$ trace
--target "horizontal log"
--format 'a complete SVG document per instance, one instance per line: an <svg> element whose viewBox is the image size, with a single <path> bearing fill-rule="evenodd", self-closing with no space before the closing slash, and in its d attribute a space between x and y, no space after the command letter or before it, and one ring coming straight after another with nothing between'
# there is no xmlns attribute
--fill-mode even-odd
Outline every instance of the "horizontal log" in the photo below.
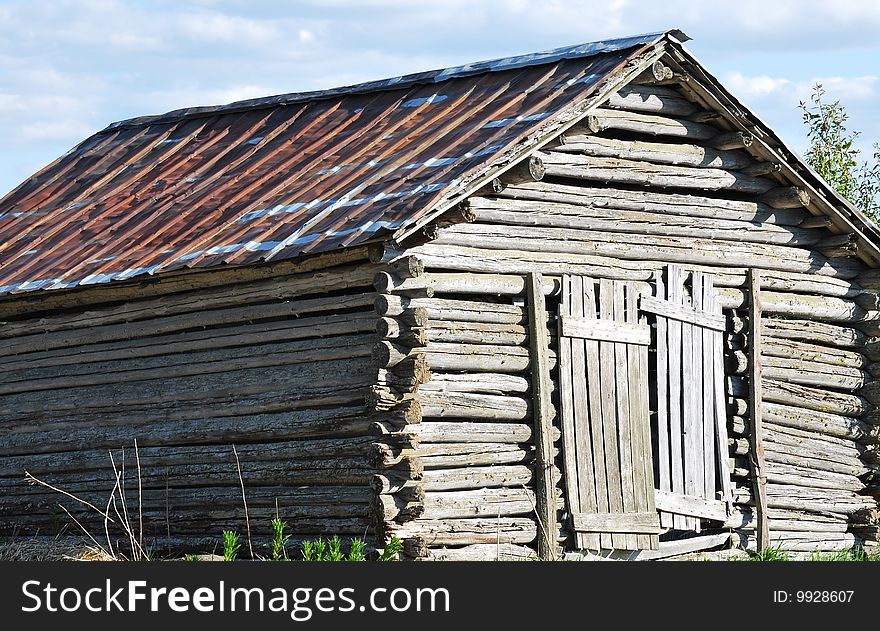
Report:
<svg viewBox="0 0 880 631"><path fill-rule="evenodd" d="M493 394L525 394L530 392L530 382L527 377L497 373L462 374L452 373L435 373L430 381L421 386L420 391L424 393L433 392L467 392Z"/></svg>
<svg viewBox="0 0 880 631"><path fill-rule="evenodd" d="M606 208L594 208L586 214L583 206L557 201L541 201L500 198L471 198L470 202L477 221L510 225L531 225L665 236L689 237L806 246L814 243L821 237L815 232L789 226L725 219Z"/></svg>
<svg viewBox="0 0 880 631"><path fill-rule="evenodd" d="M457 421L448 422L426 421L412 427L410 431L420 438L423 444L434 443L485 442L513 444L529 443L532 437L532 425L509 423L480 423Z"/></svg>
<svg viewBox="0 0 880 631"><path fill-rule="evenodd" d="M481 322L505 324L521 324L525 322L525 310L521 307L509 304L435 298L413 299L402 297L386 295L381 295L376 300L376 308L380 316L396 317L409 309L421 309L426 313L430 321L438 320L472 322Z"/></svg>
<svg viewBox="0 0 880 631"><path fill-rule="evenodd" d="M753 136L749 134L739 131L725 133L720 133L712 139L711 144L716 150L735 150L750 147L753 141Z"/></svg>
<svg viewBox="0 0 880 631"><path fill-rule="evenodd" d="M494 344L506 346L521 346L528 343L528 332L525 325L444 321L438 321L432 322L426 334L430 342L472 344ZM554 336L555 331L551 331L549 335Z"/></svg>
<svg viewBox="0 0 880 631"><path fill-rule="evenodd" d="M866 487L859 479L854 476L826 471L822 471L768 460L766 464L767 481L783 484L788 484L810 488L843 490L857 492L861 491Z"/></svg>
<svg viewBox="0 0 880 631"><path fill-rule="evenodd" d="M317 459L335 457L367 456L369 446L376 440L371 436L356 437L246 444L236 445L240 463L263 463ZM141 447L136 451L131 445L112 449L113 460L121 468L126 468L131 476L137 469L138 459L142 468L174 467L193 464L213 465L218 468L235 469L235 458L230 445ZM112 469L108 449L87 449L77 451L9 456L0 459L0 477L10 477L21 478L26 470L39 477L45 474L79 473L85 475L92 471L106 471Z"/></svg>
<svg viewBox="0 0 880 631"><path fill-rule="evenodd" d="M778 314L796 317L847 323L861 321L866 316L866 312L853 301L829 296L811 296L800 294L762 291L762 299L764 311L769 314ZM744 290L725 287L716 287L722 307L726 309L739 309L746 303L746 294Z"/></svg>
<svg viewBox="0 0 880 631"><path fill-rule="evenodd" d="M427 334L424 328L407 327L394 318L383 317L375 319L376 327L376 332L379 337L394 341L396 344L408 347L424 346L427 342Z"/></svg>
<svg viewBox="0 0 880 631"><path fill-rule="evenodd" d="M66 451L88 445L93 448L114 448L130 443L135 437L142 446L159 446L179 444L184 441L189 444L223 444L320 437L365 435L372 421L365 416L363 406L311 410L307 409L281 414L259 414L230 417L213 417L206 414L203 418L184 421L162 421L153 423L105 424L79 427L75 433L68 428L7 435L0 447L0 455L9 455Z"/></svg>
<svg viewBox="0 0 880 631"><path fill-rule="evenodd" d="M772 189L776 184L771 180L745 175L739 172L710 167L699 167L681 166L618 158L596 157L580 154L553 152L539 154L546 165L546 176L608 183L615 185L655 187L666 189L691 189L705 191L729 191L741 194L762 194Z"/></svg>
<svg viewBox="0 0 880 631"><path fill-rule="evenodd" d="M775 424L827 434L836 437L862 441L874 440L876 432L868 425L854 418L777 404L775 403L765 402L763 406L763 416L767 421Z"/></svg>
<svg viewBox="0 0 880 631"><path fill-rule="evenodd" d="M440 561L526 561L537 560L537 554L534 549L525 546L502 543L498 543L469 545L459 548L449 548L433 549L428 552L426 559Z"/></svg>
<svg viewBox="0 0 880 631"><path fill-rule="evenodd" d="M425 469L420 485L428 492L463 490L472 490L494 488L520 488L532 484L534 480L534 472L531 466L517 464L511 465L477 466L445 469Z"/></svg>
<svg viewBox="0 0 880 631"><path fill-rule="evenodd" d="M365 516L371 492L368 486L323 485L285 488L274 486L261 486L253 485L246 489L249 508L274 508L277 502L278 508L291 516L332 516L336 505L336 516ZM199 509L207 512L212 506L221 509L236 511L243 515L240 491L235 493L235 486L205 486L201 487L144 489L141 495L141 502L146 512L179 511ZM76 512L88 512L92 510L57 492L43 487L24 485L32 492L35 499L41 498L56 506L60 503ZM78 493L78 497L97 506L105 507L114 485L112 481L108 486ZM129 507L137 501L136 479L128 478L125 500ZM10 506L5 502L1 505L4 510ZM117 501L121 501L121 496L117 490ZM52 483L51 477L47 482Z"/></svg>
<svg viewBox="0 0 880 631"><path fill-rule="evenodd" d="M781 531L820 532L841 533L846 532L849 526L848 520L839 515L804 511L773 509L769 509L768 516L772 525L772 530ZM729 517L725 523L725 527L741 530L754 530L756 526L756 516L750 508L741 506L734 506Z"/></svg>
<svg viewBox="0 0 880 631"><path fill-rule="evenodd" d="M300 257L294 260L280 261L262 265L204 269L185 269L177 271L166 271L161 274L150 276L140 276L124 281L115 281L111 284L85 285L66 290L36 291L6 295L0 302L0 322L66 309L84 309L120 302L169 295L185 298L187 292L217 289L224 295L235 294L228 287L239 283L241 287L250 287L257 281L268 279L282 280L286 277L301 275L305 277L311 272L336 267L359 265L368 263L367 247L360 246Z"/></svg>
<svg viewBox="0 0 880 631"><path fill-rule="evenodd" d="M543 274L585 274L597 279L604 278L632 281L650 281L656 271L662 271L667 264L660 261L638 261L591 255L513 250L499 250L462 246L426 244L418 247L419 254L431 268L437 270L450 269L468 272L514 275L522 275L532 271L539 271ZM767 289L841 297L850 296L857 292L848 281L831 277L764 270L761 277ZM742 287L745 283L746 269L737 267L714 267L703 265L689 264L684 266L687 271L699 271L713 275L716 287Z"/></svg>
<svg viewBox="0 0 880 631"><path fill-rule="evenodd" d="M798 446L798 449L816 450L824 453L824 457L834 457L849 462L853 458L859 458L864 454L866 447L850 439L836 437L813 431L778 425L769 422L767 426L767 440Z"/></svg>
<svg viewBox="0 0 880 631"><path fill-rule="evenodd" d="M198 418L204 416L206 408L229 416L256 411L269 412L339 404L343 401L363 402L375 363L368 356L309 361L307 355L299 365L262 366L146 381L130 381L63 390L48 390L5 395L2 399L4 406L0 408L0 427L4 432L35 431L37 425L45 429L51 424L105 423Z"/></svg>
<svg viewBox="0 0 880 631"><path fill-rule="evenodd" d="M867 339L864 333L855 328L809 320L785 319L763 319L761 325L763 335L775 338L796 340L841 347L860 347L864 345ZM741 332L745 330L745 320L735 316L730 319L732 332Z"/></svg>
<svg viewBox="0 0 880 631"><path fill-rule="evenodd" d="M858 541L852 533L800 533L792 531L783 531L774 534L771 530L769 543L771 547L783 552L799 552L806 553L839 551L848 550L857 545ZM744 534L751 531L744 531L743 535L739 535L739 547L755 551L756 541L754 536Z"/></svg>
<svg viewBox="0 0 880 631"><path fill-rule="evenodd" d="M586 119L585 126L591 133L600 133L606 131L622 131L653 136L664 136L697 140L709 140L720 134L718 129L709 125L657 115L641 114L600 108L594 110L592 115Z"/></svg>
<svg viewBox="0 0 880 631"><path fill-rule="evenodd" d="M856 351L837 349L833 347L773 337L762 338L762 353L767 356L795 360L825 363L853 368L864 368L868 366L869 362L865 356Z"/></svg>
<svg viewBox="0 0 880 631"><path fill-rule="evenodd" d="M829 472L856 477L862 476L873 470L864 463L857 456L847 455L841 451L822 448L822 441L817 440L809 441L803 440L797 445L789 444L796 441L777 442L768 438L765 443L767 461L809 469L822 472Z"/></svg>
<svg viewBox="0 0 880 631"><path fill-rule="evenodd" d="M525 279L521 276L481 274L430 273L415 279L410 279L403 281L392 281L392 290L408 296L407 292L429 287L434 293L453 294L487 294L517 296L525 294ZM543 295L554 295L560 292L560 283L559 279L549 278L543 282Z"/></svg>
<svg viewBox="0 0 880 631"><path fill-rule="evenodd" d="M628 85L621 88L610 96L606 104L610 108L649 113L656 113L673 116L687 116L695 113L698 109L696 105L686 99L676 89L660 86L650 86Z"/></svg>
<svg viewBox="0 0 880 631"><path fill-rule="evenodd" d="M534 514L534 493L527 489L500 488L491 489L439 492L426 494L423 519L440 519L486 517L506 517ZM558 502L560 509L562 504L560 495Z"/></svg>
<svg viewBox="0 0 880 631"><path fill-rule="evenodd" d="M534 453L531 447L515 444L487 443L431 443L420 446L417 453L427 471L433 468L479 466L530 463L534 457Z"/></svg>
<svg viewBox="0 0 880 631"><path fill-rule="evenodd" d="M180 316L164 316L129 324L127 323L52 332L46 332L46 327L38 327L30 323L22 323L17 333L10 333L17 338L3 344L0 353L8 355L37 351L42 351L117 340L126 340L173 333L194 329L283 318L292 318L315 313L331 313L335 310L365 309L374 303L375 297L372 293L360 293L352 296L340 296L316 298L208 311Z"/></svg>
<svg viewBox="0 0 880 631"><path fill-rule="evenodd" d="M534 519L526 517L516 517L496 518L489 517L485 518L432 520L421 519L401 524L389 523L389 534L393 534L402 539L413 537L422 538L429 547L467 545L483 543L488 544L502 543L527 544L534 542L537 536L537 525Z"/></svg>
<svg viewBox="0 0 880 631"><path fill-rule="evenodd" d="M278 279L271 279L245 284L202 289L195 295L185 294L174 299L169 297L132 301L104 308L43 317L38 320L23 321L19 323L8 323L0 329L0 338L18 337L38 332L42 333L86 329L179 315L234 308L264 302L287 301L305 294L319 294L356 288L361 289L369 287L377 271L373 265L358 265L327 271L323 270L302 275ZM311 298L329 305L333 303L333 298Z"/></svg>
<svg viewBox="0 0 880 631"><path fill-rule="evenodd" d="M630 140L621 140L590 135L566 135L563 144L554 147L548 151L554 153L579 154L594 157L617 158L642 161L658 164L716 168L732 170L743 170L758 164L750 155L741 151L721 151L693 144L649 142Z"/></svg>
<svg viewBox="0 0 880 631"><path fill-rule="evenodd" d="M850 278L858 273L859 267L845 259L837 259L833 262L806 250L781 246L706 239L689 239L685 245L677 238L656 236L649 241L639 235L547 227L529 227L476 224L449 227L440 233L433 245L472 247L486 249L599 255L631 260L704 265L716 265L722 267L758 266L769 269Z"/></svg>
<svg viewBox="0 0 880 631"><path fill-rule="evenodd" d="M872 498L856 494L849 491L840 491L829 489L818 489L768 482L767 487L767 499L769 508L829 513L847 516L858 511L877 508ZM750 487L736 486L734 490L734 501L738 504L749 506L754 506Z"/></svg>
<svg viewBox="0 0 880 631"><path fill-rule="evenodd" d="M425 418L460 418L502 420L527 420L531 418L531 404L529 399L506 395L479 394L464 392L439 392L423 391L419 393L419 398Z"/></svg>
<svg viewBox="0 0 880 631"><path fill-rule="evenodd" d="M758 200L774 208L797 208L809 206L811 200L809 195L805 190L795 187L778 187L770 190L763 194Z"/></svg>
<svg viewBox="0 0 880 631"><path fill-rule="evenodd" d="M366 355L373 337L371 333L312 339L302 339L264 344L253 344L240 347L131 359L111 360L6 372L0 371L0 395L69 388L79 388L104 384L186 377L253 368L299 364L310 361L324 361L360 357Z"/></svg>
<svg viewBox="0 0 880 631"><path fill-rule="evenodd" d="M0 371L12 371L57 366L66 366L125 359L133 359L226 348L322 337L332 335L343 335L370 331L376 318L374 314L364 312L347 314L325 314L318 318L307 317L294 320L232 326L215 329L191 331L179 334L95 344L53 350L0 357Z"/></svg>
<svg viewBox="0 0 880 631"><path fill-rule="evenodd" d="M471 344L451 344L430 342L424 351L431 370L444 371L496 372L522 373L528 370L530 364L529 349L517 346L506 346ZM551 370L555 365L556 358L554 351L548 351Z"/></svg>
<svg viewBox="0 0 880 631"><path fill-rule="evenodd" d="M758 202L707 197L693 194L632 190L538 182L509 187L497 196L502 199L514 199L568 204L596 209L637 211L658 214L795 226L812 216L806 209L776 209Z"/></svg>

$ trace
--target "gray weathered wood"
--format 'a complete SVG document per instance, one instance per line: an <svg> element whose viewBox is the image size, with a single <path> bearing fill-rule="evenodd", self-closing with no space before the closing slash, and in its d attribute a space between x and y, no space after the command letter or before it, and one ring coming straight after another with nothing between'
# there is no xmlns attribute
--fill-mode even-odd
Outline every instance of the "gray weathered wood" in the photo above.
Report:
<svg viewBox="0 0 880 631"><path fill-rule="evenodd" d="M685 495L657 489L655 499L656 506L658 510L677 514L724 522L727 518L727 509L725 503L716 500L706 499L690 495Z"/></svg>
<svg viewBox="0 0 880 631"><path fill-rule="evenodd" d="M608 513L602 514L572 513L572 522L575 529L580 532L602 532L628 535L639 534L658 535L660 528L656 512L636 513L628 512L626 513Z"/></svg>
<svg viewBox="0 0 880 631"><path fill-rule="evenodd" d="M536 480L536 510L542 528L539 532L538 547L541 558L553 561L557 555L555 534L557 529L555 484L553 478L553 453L552 422L555 415L550 400L551 393L549 351L549 338L547 328L547 315L542 287L543 282L540 274L533 273L528 276L527 299L529 318L529 345L532 374L532 388L536 454L535 464Z"/></svg>
<svg viewBox="0 0 880 631"><path fill-rule="evenodd" d="M650 329L647 325L633 324L626 324L613 321L598 320L562 315L560 319L560 330L562 336L596 340L600 341L642 345L646 346L650 344Z"/></svg>
<svg viewBox="0 0 880 631"><path fill-rule="evenodd" d="M765 463L763 443L762 420L763 404L762 400L761 335L762 302L761 295L761 273L753 269L750 274L749 334L749 372L750 432L751 448L749 452L756 502L758 550L765 550L770 544L769 518L766 513L767 508Z"/></svg>

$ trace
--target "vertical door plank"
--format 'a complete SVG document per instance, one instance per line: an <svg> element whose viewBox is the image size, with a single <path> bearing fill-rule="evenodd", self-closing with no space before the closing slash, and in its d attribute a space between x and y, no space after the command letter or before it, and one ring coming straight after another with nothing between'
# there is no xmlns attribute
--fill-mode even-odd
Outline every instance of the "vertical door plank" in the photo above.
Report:
<svg viewBox="0 0 880 631"><path fill-rule="evenodd" d="M750 433L751 450L749 451L757 522L757 548L760 552L769 546L769 520L767 514L766 477L764 455L762 420L762 368L761 361L762 343L761 324L762 312L761 289L761 271L751 268L748 275L750 300L749 309L748 348L749 389Z"/></svg>
<svg viewBox="0 0 880 631"><path fill-rule="evenodd" d="M650 407L648 381L649 368L648 347L640 346L638 350L637 377L638 389L637 424L641 429L641 442L644 447L642 453L644 460L642 468L643 479L644 511L648 513L656 513L653 456L650 419ZM647 316L637 311L641 292L632 284L632 304L640 324L647 325ZM655 550L659 549L659 534L650 536L647 541L649 548Z"/></svg>
<svg viewBox="0 0 880 631"><path fill-rule="evenodd" d="M669 387L670 452L672 481L672 492L685 494L684 477L684 428L682 422L682 406L683 388L682 379L684 355L682 351L682 322L670 318L668 323L669 339L668 351ZM667 269L667 295L670 302L676 305L683 304L683 287L684 277L682 268L671 265ZM689 522L685 516L675 515L673 519L673 528L682 530L687 529Z"/></svg>
<svg viewBox="0 0 880 631"><path fill-rule="evenodd" d="M732 486L728 456L728 440L725 374L723 362L723 333L719 331L714 331L714 349L713 353L715 386L715 429L718 470L723 497L728 504L732 503ZM715 296L714 312L718 314L724 313L717 295Z"/></svg>
<svg viewBox="0 0 880 631"><path fill-rule="evenodd" d="M581 505L579 490L579 471L577 458L575 412L573 389L572 339L559 334L557 339L559 352L558 374L561 428L562 426L563 456L567 507L570 512L587 512L587 508ZM571 314L571 276L563 275L561 283L561 299L559 309L559 315Z"/></svg>
<svg viewBox="0 0 880 631"><path fill-rule="evenodd" d="M536 482L536 507L540 522L538 530L538 548L540 557L551 561L557 559L557 500L553 461L553 422L554 414L551 401L550 352L549 334L547 326L548 320L543 292L543 280L540 273L532 272L527 277L527 303L529 326L529 343L532 381L533 416L536 452L534 465Z"/></svg>
<svg viewBox="0 0 880 631"><path fill-rule="evenodd" d="M603 377L600 366L600 343L595 340L584 340L587 381L587 388L591 441L593 452L594 489L597 505L597 513L610 513L608 489L608 475L616 475L616 471L608 466L605 454L605 417L603 387ZM595 284L591 279L583 279L580 296L583 318L594 319L598 317ZM599 536L601 548L609 549L613 548L612 535L606 533Z"/></svg>
<svg viewBox="0 0 880 631"><path fill-rule="evenodd" d="M634 351L636 347L623 343L613 344L615 359L615 373L617 393L616 402L617 406L617 443L620 465L621 493L624 513L637 513L634 496L634 470L633 453L636 449L631 425L630 386L630 347ZM611 286L612 290L612 312L614 321L622 323L627 322L625 284L615 281ZM636 534L626 534L624 548L630 550L638 549Z"/></svg>
<svg viewBox="0 0 880 631"><path fill-rule="evenodd" d="M668 359L667 318L660 316L656 316L656 354L655 358L656 378L656 419L657 461L655 465L657 471L659 488L664 491L671 491L671 480L669 442L670 438L669 429L669 417L668 382L669 378ZM655 296L662 300L666 300L666 291L662 272L658 271L655 275ZM661 527L666 528L672 528L672 515L662 511L660 515Z"/></svg>
<svg viewBox="0 0 880 631"><path fill-rule="evenodd" d="M617 397L615 345L611 342L601 341L599 345L599 356L601 376L602 414L609 512L614 513L623 512L623 502L621 486L621 462L618 451L617 440ZM613 292L614 284L612 280L602 279L599 286L599 318L606 320L613 320ZM618 534L612 534L612 544L615 549L621 549L626 543L625 536Z"/></svg>
<svg viewBox="0 0 880 631"><path fill-rule="evenodd" d="M686 416L686 432L687 456L685 464L686 468L686 486L687 494L696 497L702 497L704 489L703 465L704 461L702 452L703 436L702 369L703 365L702 350L702 329L694 325L689 325L691 348L691 375L683 380L688 384L689 402L689 412ZM703 274L695 271L691 276L691 306L694 311L702 310L703 292L702 288ZM694 530L699 531L699 518L691 518L691 524Z"/></svg>
<svg viewBox="0 0 880 631"><path fill-rule="evenodd" d="M597 488L603 488L598 486L594 458L595 449L592 438L590 412L588 403L592 387L588 385L588 375L590 370L586 362L586 347L589 342L581 339L571 339L573 363L573 388L576 450L579 473L578 485L582 511L593 513L598 511ZM583 317L589 308L584 301L584 284L592 285L592 281L579 276L572 278L571 289L571 309L574 316ZM599 534L589 533L577 533L576 538L579 549L600 549ZM604 480L604 471L600 479Z"/></svg>
<svg viewBox="0 0 880 631"><path fill-rule="evenodd" d="M631 440L629 450L632 460L632 487L634 512L647 513L648 497L645 481L647 467L650 463L651 446L650 435L645 433L643 424L649 422L641 412L646 399L643 398L643 386L646 374L641 363L643 346L629 344L626 370L629 400L629 425ZM639 324L638 303L638 291L634 283L628 283L620 288L625 290L625 322L632 324ZM651 549L651 535L636 535L636 549Z"/></svg>
<svg viewBox="0 0 880 631"><path fill-rule="evenodd" d="M715 403L714 354L713 331L705 326L702 330L703 370L702 384L703 406L702 420L703 424L702 430L703 474L704 478L703 497L712 500L716 499L715 494L716 485L715 470L716 455L715 448ZM704 311L714 313L715 293L711 275L703 278L703 298L702 305Z"/></svg>

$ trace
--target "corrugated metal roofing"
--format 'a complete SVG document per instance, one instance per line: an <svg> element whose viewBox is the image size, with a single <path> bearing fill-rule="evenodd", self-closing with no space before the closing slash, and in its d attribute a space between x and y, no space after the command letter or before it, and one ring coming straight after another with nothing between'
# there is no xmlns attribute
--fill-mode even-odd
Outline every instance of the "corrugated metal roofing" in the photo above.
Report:
<svg viewBox="0 0 880 631"><path fill-rule="evenodd" d="M328 91L270 97L210 108L195 108L115 123L91 137L0 200L0 293L74 287L182 268L276 260L363 243L417 221L450 189L569 107L585 99L603 78L665 36L657 33L452 68Z"/></svg>

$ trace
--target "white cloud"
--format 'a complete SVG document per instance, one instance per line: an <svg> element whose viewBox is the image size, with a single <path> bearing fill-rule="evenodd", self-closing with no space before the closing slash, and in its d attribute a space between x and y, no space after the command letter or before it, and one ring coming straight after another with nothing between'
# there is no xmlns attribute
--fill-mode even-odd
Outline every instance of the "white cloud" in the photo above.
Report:
<svg viewBox="0 0 880 631"><path fill-rule="evenodd" d="M177 29L181 34L199 42L230 43L271 43L280 37L279 25L270 21L248 19L239 17L213 13L200 13L180 16L175 22Z"/></svg>
<svg viewBox="0 0 880 631"><path fill-rule="evenodd" d="M761 98L780 91L791 83L788 79L765 76L746 76L739 72L733 72L726 75L724 82L727 87L736 95L746 99L757 98Z"/></svg>
<svg viewBox="0 0 880 631"><path fill-rule="evenodd" d="M96 128L82 121L65 119L55 121L45 120L23 125L20 129L18 134L21 139L28 141L34 140L43 141L49 140L54 141L63 141L73 144L97 131Z"/></svg>
<svg viewBox="0 0 880 631"><path fill-rule="evenodd" d="M112 121L189 106L216 104L273 94L313 90L593 40L679 27L696 39L689 45L731 90L787 138L802 137L797 102L809 95L812 82L821 78L830 96L851 104L851 123L868 137L880 137L880 122L872 105L879 91L877 64L880 0L738 0L736 5L698 0L545 0L541 3L523 0L305 0L296 3L217 0L130 2L119 0L55 0L51 2L0 0L0 189L10 188L22 166L51 161L88 133Z"/></svg>

